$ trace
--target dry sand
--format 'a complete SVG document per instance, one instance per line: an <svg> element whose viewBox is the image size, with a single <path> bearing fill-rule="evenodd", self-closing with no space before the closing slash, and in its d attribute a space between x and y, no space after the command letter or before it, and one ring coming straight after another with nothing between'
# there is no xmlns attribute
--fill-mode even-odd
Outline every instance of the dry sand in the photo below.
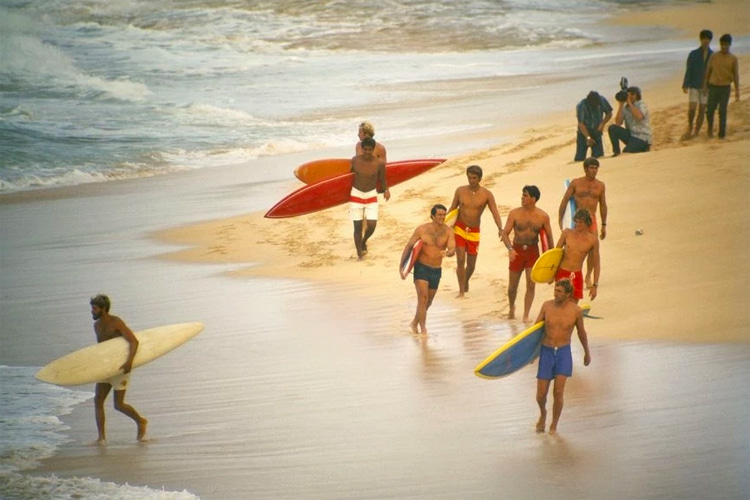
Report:
<svg viewBox="0 0 750 500"><path fill-rule="evenodd" d="M742 229L750 220L750 91L741 85L741 101L730 101L727 139L706 139L704 126L702 136L689 141L679 141L686 128L687 98L681 91L682 70L668 80L642 90L651 113L654 141L652 152L611 158L611 147L607 138L598 178L606 183L609 209L608 236L601 244L602 266L599 295L592 305L592 314L604 318L588 326L594 336L615 339L648 339L693 342L747 342L750 317L750 265L744 256L750 243L750 234ZM397 267L402 248L416 226L429 220L429 208L436 203L449 205L456 187L466 183L465 168L478 163L485 170L483 184L494 192L504 222L510 209L519 206L522 186L535 183L543 193L538 205L556 219L564 179L584 175L580 164L571 162L575 147L575 126L571 113L544 117L536 127L518 132L519 141L455 157L415 179L393 188L390 202L381 201L381 216L364 262L356 261L347 206L341 206L306 216L280 220L266 219L259 213L172 229L155 235L160 239L189 246L165 257L184 261L249 264L234 274L240 277L271 276L316 281L361 283L362 297L391 297L397 300L415 299L412 283L399 278ZM454 306L460 317L507 321L507 254L498 238L490 214L483 216L484 234L468 297L458 300L454 259L445 259L443 278L436 300ZM625 23L658 24L680 27L695 43L686 42L686 52L697 45L697 34L706 19L736 35L749 32L747 2L728 0L711 4L649 10L616 21ZM538 285L532 316L536 315L542 301L552 298L551 285ZM741 83L749 81L750 58L740 55ZM516 306L522 307L523 283ZM714 27L716 48L721 33Z"/></svg>

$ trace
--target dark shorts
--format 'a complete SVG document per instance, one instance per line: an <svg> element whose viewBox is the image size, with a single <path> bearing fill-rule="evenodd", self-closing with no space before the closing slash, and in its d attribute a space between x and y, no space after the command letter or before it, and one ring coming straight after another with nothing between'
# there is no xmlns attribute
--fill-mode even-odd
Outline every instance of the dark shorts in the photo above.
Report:
<svg viewBox="0 0 750 500"><path fill-rule="evenodd" d="M413 275L414 281L421 280L428 281L428 289L437 289L441 278L442 272L442 268L436 268L425 265L417 261L414 266L413 271Z"/></svg>
<svg viewBox="0 0 750 500"><path fill-rule="evenodd" d="M514 244L513 247L516 252L516 258L512 261L509 262L509 270L512 272L519 273L526 269L531 269L534 265L539 257L539 252L537 244L529 245L518 245Z"/></svg>
<svg viewBox="0 0 750 500"><path fill-rule="evenodd" d="M571 377L573 368L571 348L569 343L568 345L557 348L542 345L540 349L537 378L544 380L552 380L558 375L562 375L567 377Z"/></svg>

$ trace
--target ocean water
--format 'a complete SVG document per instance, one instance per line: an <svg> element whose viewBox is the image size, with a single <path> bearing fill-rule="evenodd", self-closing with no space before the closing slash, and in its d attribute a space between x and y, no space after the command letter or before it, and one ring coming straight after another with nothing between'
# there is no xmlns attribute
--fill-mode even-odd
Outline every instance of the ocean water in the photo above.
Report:
<svg viewBox="0 0 750 500"><path fill-rule="evenodd" d="M466 2L416 0L397 2L279 0L275 1L223 0L202 1L0 0L0 195L24 190L149 176L242 163L252 169L256 158L352 145L359 122L367 118L376 124L376 138L393 146L394 156L412 154L394 146L423 137L452 137L443 147L414 152L427 157L462 151L479 143L467 143L466 135L507 124L509 117L529 114L531 108L559 109L570 104L559 98L545 100L537 90L541 84L559 85L561 94L593 64L600 70L575 90L584 96L591 84L615 91L623 63L638 62L628 75L644 80L662 75L665 63L686 46L668 41L669 31L601 26L600 20L642 4L626 0L477 0ZM485 106L487 95L496 96L502 113ZM498 143L495 137L484 139L484 144Z"/></svg>

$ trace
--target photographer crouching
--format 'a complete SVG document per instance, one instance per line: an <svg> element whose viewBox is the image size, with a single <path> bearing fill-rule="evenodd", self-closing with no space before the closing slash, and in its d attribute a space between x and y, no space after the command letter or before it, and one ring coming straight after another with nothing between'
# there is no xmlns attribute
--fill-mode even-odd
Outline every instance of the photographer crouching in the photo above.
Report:
<svg viewBox="0 0 750 500"><path fill-rule="evenodd" d="M613 156L620 155L620 140L626 145L622 152L631 153L649 152L652 140L652 134L648 109L642 98L640 87L630 86L615 94L619 105L615 119L615 124L609 126L608 131L613 150ZM621 127L624 121L625 127Z"/></svg>

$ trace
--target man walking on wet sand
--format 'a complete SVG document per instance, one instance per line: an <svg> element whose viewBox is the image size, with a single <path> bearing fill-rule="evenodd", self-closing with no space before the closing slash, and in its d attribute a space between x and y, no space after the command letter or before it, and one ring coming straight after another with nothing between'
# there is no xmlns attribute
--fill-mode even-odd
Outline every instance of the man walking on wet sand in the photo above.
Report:
<svg viewBox="0 0 750 500"><path fill-rule="evenodd" d="M355 174L350 195L350 214L354 228L354 241L358 260L362 260L367 251L367 241L374 233L378 218L378 186L383 194L386 201L390 199L390 192L387 185L385 170L385 162L374 156L376 141L369 136L362 140L362 154L352 158L351 171ZM363 236L363 221L366 217L367 226Z"/></svg>
<svg viewBox="0 0 750 500"><path fill-rule="evenodd" d="M422 248L413 269L414 281L418 301L415 315L410 327L415 334L427 335L426 324L427 311L431 305L438 288L442 273L441 265L444 256L452 257L455 252L455 243L454 234L450 227L445 224L446 208L441 204L435 204L431 210L431 222L418 226L407 243L398 262L403 262L411 251L414 244L418 241L422 240Z"/></svg>
<svg viewBox="0 0 750 500"><path fill-rule="evenodd" d="M546 406L550 384L554 379L552 421L549 428L550 435L556 433L564 402L564 391L567 378L572 376L573 363L570 345L574 326L584 350L584 366L589 366L591 359L586 332L584 326L582 309L570 300L573 288L569 280L560 280L555 283L553 300L547 301L543 304L536 322L545 321L544 336L541 343L538 365L536 398L540 411L540 416L536 426L536 431L541 433L545 431L547 413Z"/></svg>
<svg viewBox="0 0 750 500"><path fill-rule="evenodd" d="M123 337L129 344L129 353L125 362L120 368L123 372L105 381L98 382L95 387L95 415L98 432L97 444L106 445L104 403L110 391L114 388L114 408L132 419L137 425L137 441L144 441L148 422L131 406L125 403L125 396L129 381L133 360L138 348L138 340L128 326L118 317L109 314L111 303L109 298L105 295L97 295L90 300L92 318L95 320L94 327L98 343L118 337Z"/></svg>
<svg viewBox="0 0 750 500"><path fill-rule="evenodd" d="M457 274L459 289L458 297L463 297L469 288L469 281L475 269L476 265L480 235L479 229L481 218L485 208L489 208L498 229L498 235L502 234L503 228L502 221L493 194L487 189L479 185L483 174L481 167L477 165L472 165L466 169L468 185L457 188L451 205L448 212L458 208L458 214L454 229L456 242Z"/></svg>
<svg viewBox="0 0 750 500"><path fill-rule="evenodd" d="M525 272L526 291L524 301L524 308L523 321L528 322L531 308L535 294L535 284L531 278L531 271L539 256L539 246L540 232L544 230L548 242L553 241L549 215L535 205L540 197L540 190L535 185L527 185L522 189L521 207L511 210L506 221L505 229L502 234L502 240L509 252L509 278L508 291L509 309L508 319L515 319L515 303L521 274ZM509 241L511 230L514 234L513 244Z"/></svg>

